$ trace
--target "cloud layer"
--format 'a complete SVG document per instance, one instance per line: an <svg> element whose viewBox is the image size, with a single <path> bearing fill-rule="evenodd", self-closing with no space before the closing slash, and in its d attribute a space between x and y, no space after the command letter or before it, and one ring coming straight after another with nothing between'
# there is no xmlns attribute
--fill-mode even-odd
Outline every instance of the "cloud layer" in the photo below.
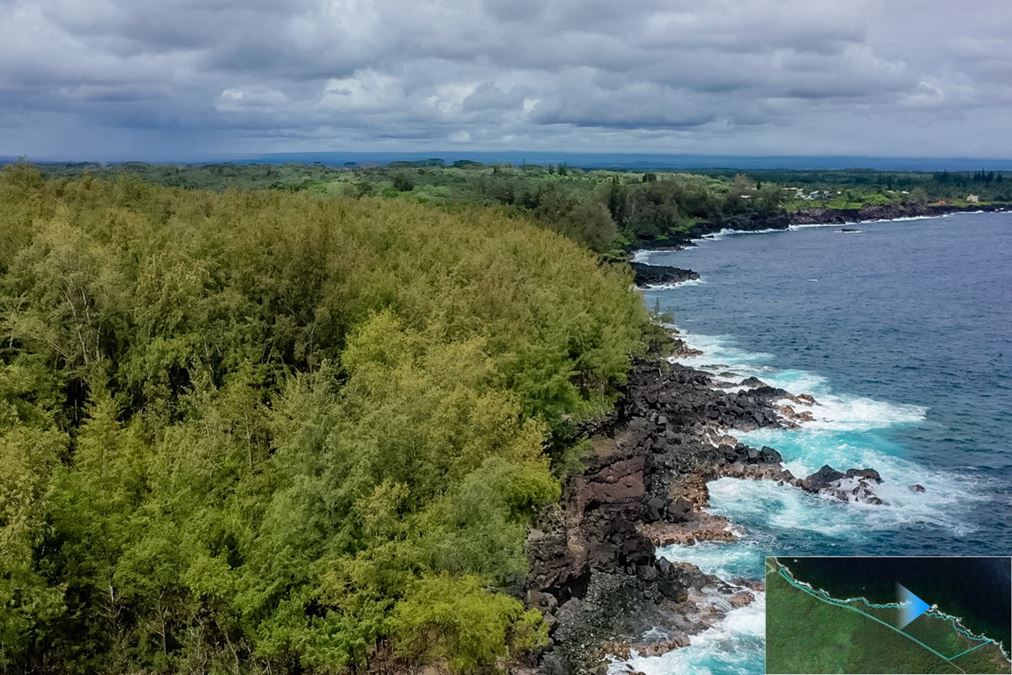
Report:
<svg viewBox="0 0 1012 675"><path fill-rule="evenodd" d="M1012 13L1005 2L981 2L966 7L946 2L839 0L696 1L668 0L415 0L0 0L0 155L123 158L185 158L240 153L325 150L530 149L748 154L816 154L1012 156L1009 108L1012 93Z"/></svg>

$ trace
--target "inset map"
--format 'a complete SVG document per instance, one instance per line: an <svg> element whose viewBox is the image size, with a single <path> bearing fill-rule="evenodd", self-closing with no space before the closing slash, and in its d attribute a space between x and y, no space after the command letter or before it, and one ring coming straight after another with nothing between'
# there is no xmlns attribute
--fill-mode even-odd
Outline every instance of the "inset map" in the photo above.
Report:
<svg viewBox="0 0 1012 675"><path fill-rule="evenodd" d="M1009 647L1012 642L1012 559L1005 557L970 558L770 557L766 559L766 671L774 673L1011 673Z"/></svg>

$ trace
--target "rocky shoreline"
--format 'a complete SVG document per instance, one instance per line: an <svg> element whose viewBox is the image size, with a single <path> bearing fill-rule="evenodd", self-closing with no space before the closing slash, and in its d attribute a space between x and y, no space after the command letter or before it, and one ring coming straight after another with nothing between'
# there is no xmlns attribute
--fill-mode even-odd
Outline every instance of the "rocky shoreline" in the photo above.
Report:
<svg viewBox="0 0 1012 675"><path fill-rule="evenodd" d="M694 271L670 266L652 265L630 261L630 266L634 272L635 284L639 287L645 287L676 284L699 279L700 275Z"/></svg>
<svg viewBox="0 0 1012 675"><path fill-rule="evenodd" d="M1010 204L994 204L959 206L929 204L925 205L878 205L852 209L808 208L789 213L781 211L769 214L753 213L728 216L716 221L699 223L685 232L651 240L637 241L632 244L632 248L669 249L676 250L693 245L692 240L702 238L725 229L750 232L768 230L785 230L794 225L835 224L843 225L861 222L923 217L935 217L964 212L995 212L1010 209Z"/></svg>
<svg viewBox="0 0 1012 675"><path fill-rule="evenodd" d="M789 225L816 224L842 224L866 221L891 220L919 217L935 217L964 212L993 212L1005 210L1009 206L989 204L985 205L955 206L939 204L929 204L925 205L882 205L870 206L859 209L827 209L819 208L803 209L788 215Z"/></svg>
<svg viewBox="0 0 1012 675"><path fill-rule="evenodd" d="M657 355L634 366L625 394L610 422L590 438L591 449L583 461L583 471L567 481L562 500L540 518L528 535L527 550L531 573L525 589L527 603L543 611L550 627L551 645L539 656L536 671L553 675L608 671L607 657L625 657L631 652L657 654L688 645L691 636L719 622L731 610L751 603L762 584L742 579L723 580L688 563L673 563L656 556L656 548L674 543L687 544L710 540L729 541L735 537L728 520L705 512L709 499L706 483L722 476L774 481L835 499L876 503L874 487L881 480L873 469L853 468L843 472L827 467L801 480L786 470L776 449L750 447L723 433L725 429L749 430L764 427L790 427L809 418L816 400L771 387L754 378L727 383L708 373L671 362L665 356ZM675 356L693 353L673 334L672 351Z"/></svg>
<svg viewBox="0 0 1012 675"><path fill-rule="evenodd" d="M678 358L702 354L686 345L674 330L666 351L636 364L613 417L592 435L582 471L567 481L561 502L545 512L528 534L527 551L531 572L524 590L528 604L543 611L550 628L550 644L532 663L516 672L553 674L607 673L611 663L632 655L659 655L688 645L691 637L721 622L730 611L753 602L763 583L747 579L722 579L686 562L675 563L657 556L657 548L674 544L691 545L706 541L733 541L737 536L728 520L708 512L708 482L723 477L774 481L781 485L833 500L879 505L885 503L876 490L883 480L873 467L823 467L805 478L790 474L776 448L753 448L726 434L727 429L792 428L814 420L819 404L811 395L772 388L754 377L732 382L732 372L713 374L676 363ZM650 243L652 247L679 249L696 239L726 228L749 231L785 229L794 224L840 223L940 215L960 211L1001 210L997 207L966 208L889 206L852 210L813 209L764 217L754 215L699 226L678 238ZM693 270L631 262L637 287L676 284L700 278ZM915 483L910 490L923 493L924 487Z"/></svg>

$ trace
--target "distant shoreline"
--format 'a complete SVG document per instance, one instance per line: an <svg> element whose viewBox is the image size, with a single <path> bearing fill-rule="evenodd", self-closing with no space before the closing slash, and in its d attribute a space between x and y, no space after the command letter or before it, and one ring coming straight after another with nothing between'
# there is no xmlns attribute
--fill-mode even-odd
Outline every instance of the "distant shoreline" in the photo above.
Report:
<svg viewBox="0 0 1012 675"><path fill-rule="evenodd" d="M948 205L892 205L872 206L855 209L810 208L789 213L783 212L767 215L752 214L748 217L734 217L707 223L700 223L681 233L650 240L638 240L629 244L627 249L631 257L638 251L651 250L678 250L695 245L694 240L705 238L726 230L741 232L786 231L792 226L838 225L842 226L874 222L902 221L907 219L940 217L961 213L994 213L1012 211L1012 204L1001 203L962 206Z"/></svg>

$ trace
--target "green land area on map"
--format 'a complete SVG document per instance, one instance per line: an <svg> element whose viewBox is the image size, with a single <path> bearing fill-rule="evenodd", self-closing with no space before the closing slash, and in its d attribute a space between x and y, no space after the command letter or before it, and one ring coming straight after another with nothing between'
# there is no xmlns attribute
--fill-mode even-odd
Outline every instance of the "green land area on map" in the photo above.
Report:
<svg viewBox="0 0 1012 675"><path fill-rule="evenodd" d="M951 621L932 612L924 613L902 629L897 628L897 607L871 605L859 600L844 601L798 581L780 559L768 558L766 566L767 606L766 611L766 669L768 673L1010 673L1012 666L998 643L986 638L974 638Z"/></svg>

